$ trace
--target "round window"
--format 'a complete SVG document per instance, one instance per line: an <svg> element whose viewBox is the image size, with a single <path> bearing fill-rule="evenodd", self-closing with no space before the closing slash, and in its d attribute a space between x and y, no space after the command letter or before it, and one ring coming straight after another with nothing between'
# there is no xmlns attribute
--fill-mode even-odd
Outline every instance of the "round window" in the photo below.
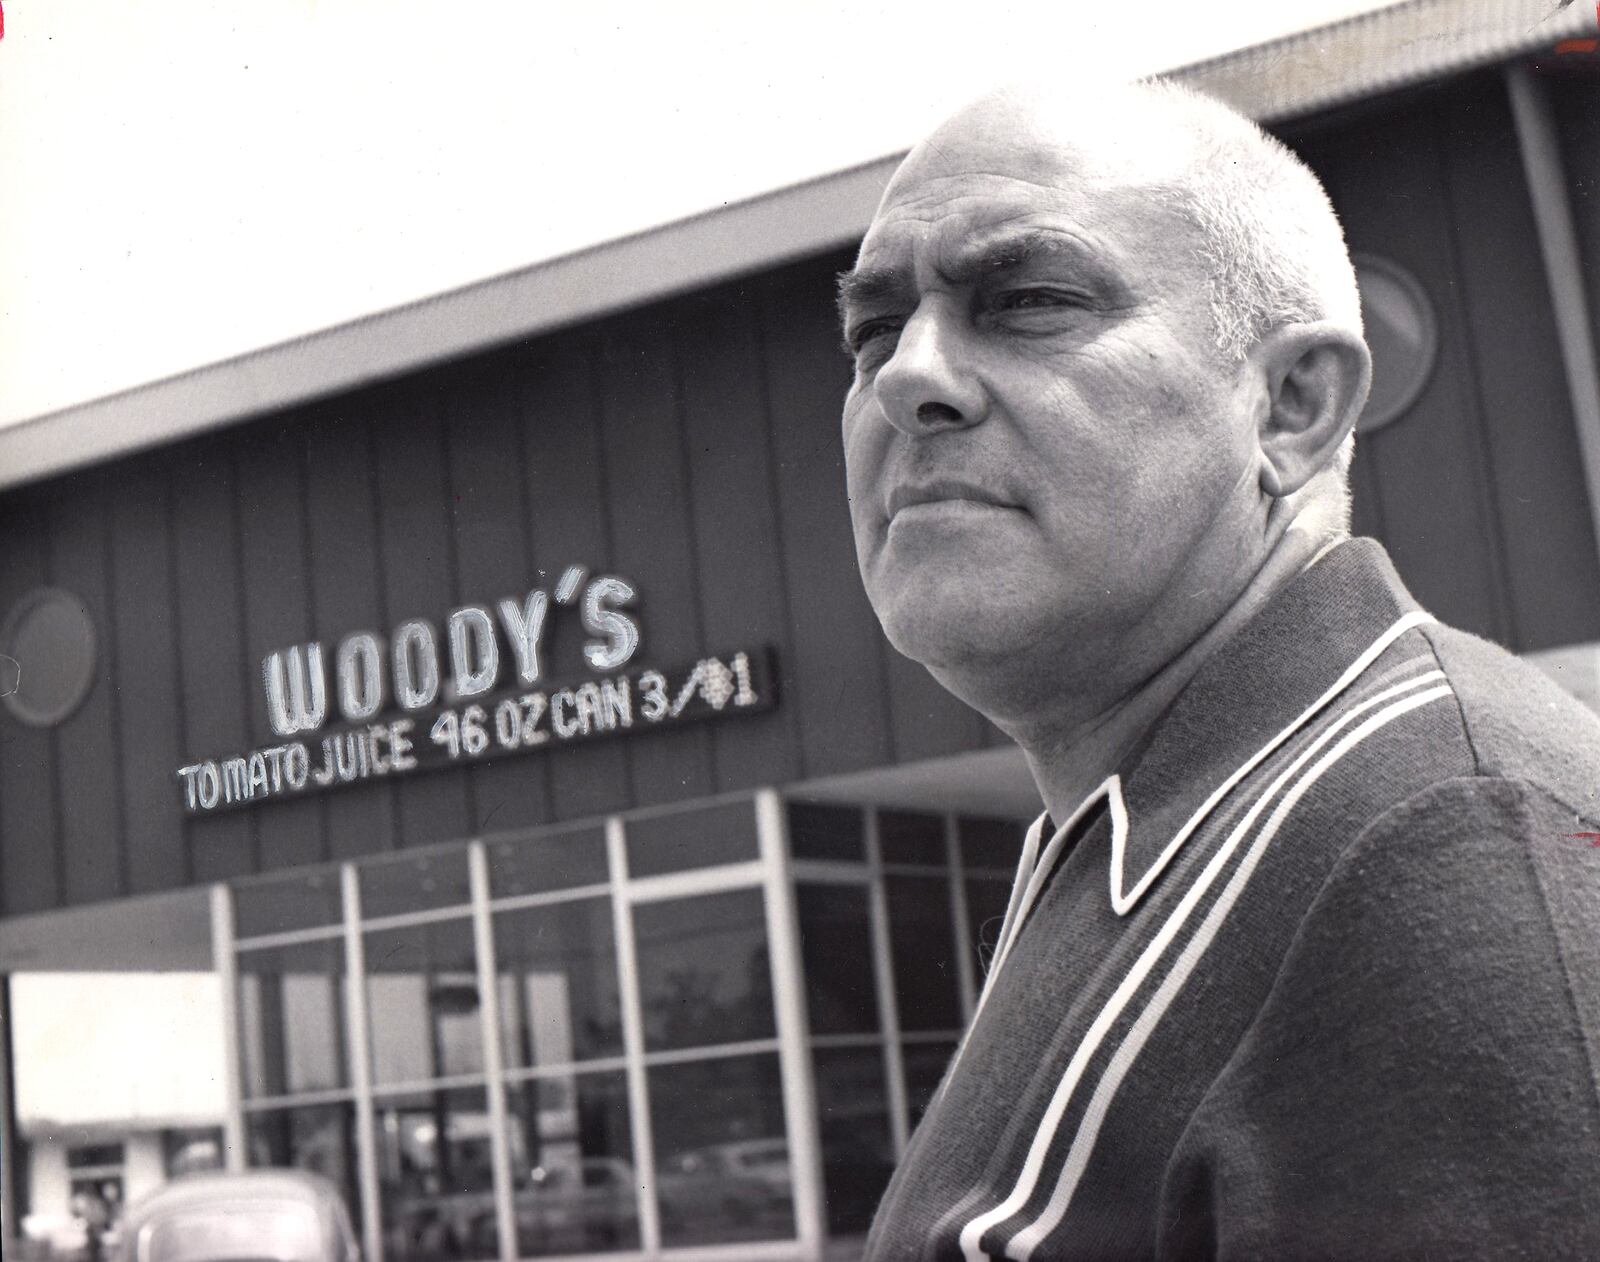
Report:
<svg viewBox="0 0 1600 1262"><path fill-rule="evenodd" d="M1357 253L1353 258L1359 288L1365 335L1373 356L1373 381L1368 399L1356 426L1359 433L1370 433L1402 417L1417 399L1432 373L1437 350L1437 327L1433 310L1421 285L1408 271L1387 259Z"/></svg>
<svg viewBox="0 0 1600 1262"><path fill-rule="evenodd" d="M0 631L0 692L12 713L30 725L47 726L59 723L73 712L86 696L93 681L96 639L88 609L80 599L61 589L46 588L32 591L13 607Z"/></svg>

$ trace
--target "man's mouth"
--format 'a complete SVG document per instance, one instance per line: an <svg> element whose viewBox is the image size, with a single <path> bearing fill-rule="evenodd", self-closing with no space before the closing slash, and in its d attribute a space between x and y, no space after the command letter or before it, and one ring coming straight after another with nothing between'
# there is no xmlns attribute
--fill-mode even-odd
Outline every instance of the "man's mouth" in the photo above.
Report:
<svg viewBox="0 0 1600 1262"><path fill-rule="evenodd" d="M952 479L941 479L925 482L900 485L893 490L888 500L888 518L892 521L904 510L930 506L948 506L955 508L1019 509L1020 505L1006 499L1003 495L973 483Z"/></svg>

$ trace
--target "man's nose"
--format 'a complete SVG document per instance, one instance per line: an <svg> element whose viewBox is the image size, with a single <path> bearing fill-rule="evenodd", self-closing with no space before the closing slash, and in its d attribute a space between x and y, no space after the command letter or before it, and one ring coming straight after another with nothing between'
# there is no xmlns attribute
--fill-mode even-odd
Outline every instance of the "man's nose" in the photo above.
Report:
<svg viewBox="0 0 1600 1262"><path fill-rule="evenodd" d="M901 330L892 356L879 370L875 383L876 396L889 422L904 434L919 436L977 425L983 418L983 393L968 360L968 349L960 331L953 327L949 312L925 308L914 313Z"/></svg>

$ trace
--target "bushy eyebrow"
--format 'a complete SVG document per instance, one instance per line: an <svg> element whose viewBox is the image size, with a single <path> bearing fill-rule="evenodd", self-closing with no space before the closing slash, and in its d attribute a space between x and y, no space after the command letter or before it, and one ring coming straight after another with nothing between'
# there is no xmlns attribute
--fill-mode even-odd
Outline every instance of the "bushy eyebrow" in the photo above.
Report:
<svg viewBox="0 0 1600 1262"><path fill-rule="evenodd" d="M1067 257L1089 264L1095 259L1092 250L1082 241L1057 231L1029 230L978 243L959 252L951 262L939 270L945 282L957 286L970 285L990 276L1020 269L1046 257ZM906 296L915 288L910 278L901 268L867 266L840 273L837 279L837 301L840 326L846 326L852 308L886 305Z"/></svg>

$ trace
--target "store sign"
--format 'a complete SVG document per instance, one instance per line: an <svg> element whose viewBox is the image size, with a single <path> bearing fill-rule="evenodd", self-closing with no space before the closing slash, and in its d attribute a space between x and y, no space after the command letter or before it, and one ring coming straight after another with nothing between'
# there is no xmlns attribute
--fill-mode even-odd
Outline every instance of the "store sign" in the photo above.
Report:
<svg viewBox="0 0 1600 1262"><path fill-rule="evenodd" d="M185 810L200 814L426 769L479 762L605 737L677 726L690 721L769 709L774 702L770 652L746 649L671 669L629 669L642 645L633 585L613 575L590 578L584 567L568 567L549 594L541 588L493 606L469 605L450 612L441 634L427 619L407 619L386 636L364 631L348 634L329 653L316 641L269 653L261 668L267 713L278 742L228 757L205 760L177 769ZM545 682L548 669L567 679L566 664L546 661L552 619L574 613L589 636L581 651L591 677L553 688ZM320 735L336 715L340 725Z"/></svg>

